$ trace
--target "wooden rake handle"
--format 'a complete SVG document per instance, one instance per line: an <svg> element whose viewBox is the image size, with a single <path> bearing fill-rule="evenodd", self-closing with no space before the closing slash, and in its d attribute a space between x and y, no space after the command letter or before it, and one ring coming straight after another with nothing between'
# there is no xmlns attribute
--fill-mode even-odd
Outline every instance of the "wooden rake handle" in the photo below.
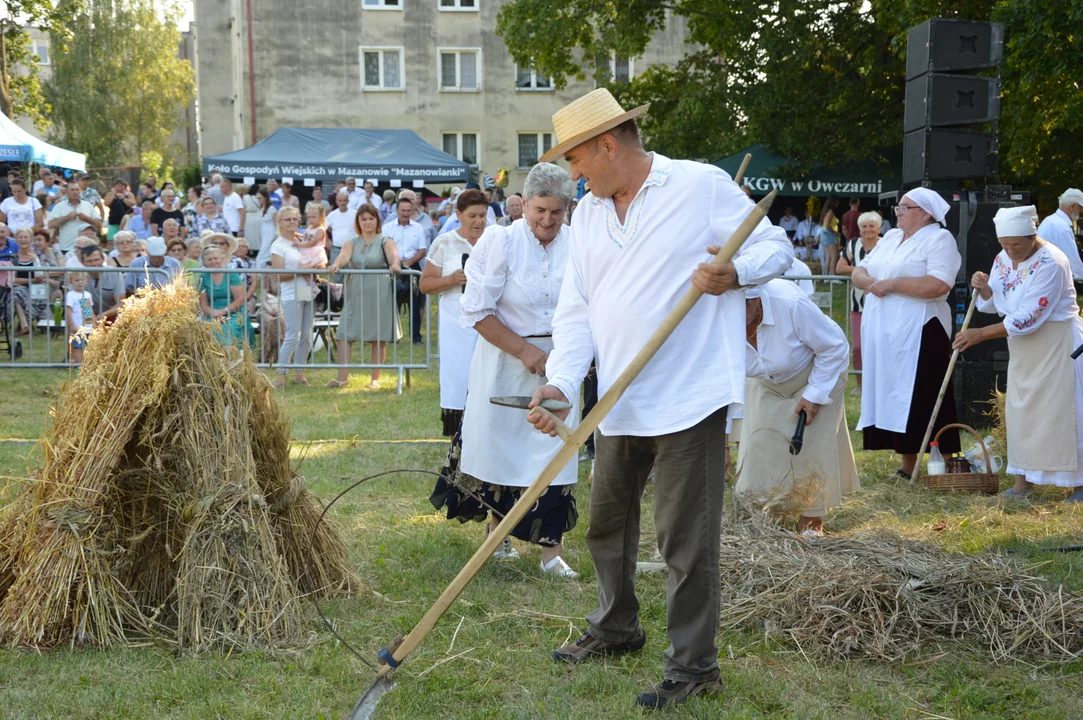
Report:
<svg viewBox="0 0 1083 720"><path fill-rule="evenodd" d="M563 446L499 524L400 645L390 655L395 665L383 664L377 674L377 678L385 677L418 646L504 540L518 524L566 465L577 456L579 448L593 433L601 421L611 410L699 299L703 293L692 286L593 409L575 430L567 433ZM778 193L772 191L752 209L711 262L715 264L724 264L729 262L765 216Z"/></svg>
<svg viewBox="0 0 1083 720"><path fill-rule="evenodd" d="M909 483L912 487L921 475L921 465L933 431L937 417L945 396L947 387L952 376L955 365L960 353L954 349L940 389L939 394L927 427ZM978 291L974 289L960 332L968 328L976 307L978 296Z"/></svg>

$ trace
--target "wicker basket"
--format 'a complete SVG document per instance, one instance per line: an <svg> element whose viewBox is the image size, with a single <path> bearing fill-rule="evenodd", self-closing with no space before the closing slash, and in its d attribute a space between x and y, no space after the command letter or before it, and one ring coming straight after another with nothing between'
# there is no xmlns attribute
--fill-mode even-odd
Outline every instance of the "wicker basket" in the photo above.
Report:
<svg viewBox="0 0 1083 720"><path fill-rule="evenodd" d="M939 492L950 493L958 492L967 493L977 493L991 495L996 494L999 488L998 478L990 472L982 473L970 472L949 474L927 475L922 479L926 488ZM933 442L937 442L944 431L951 428L958 428L967 431L976 437L983 450L987 470L992 467L990 454L983 440L976 430L964 424L946 424L936 435Z"/></svg>

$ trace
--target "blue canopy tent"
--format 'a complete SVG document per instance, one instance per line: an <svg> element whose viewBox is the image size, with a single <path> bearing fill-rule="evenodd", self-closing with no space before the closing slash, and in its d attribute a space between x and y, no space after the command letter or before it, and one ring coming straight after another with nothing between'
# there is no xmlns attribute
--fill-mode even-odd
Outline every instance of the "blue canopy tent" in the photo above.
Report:
<svg viewBox="0 0 1083 720"><path fill-rule="evenodd" d="M260 179L288 177L318 180L340 180L350 176L363 180L372 179L378 184L392 181L438 183L466 182L469 178L470 165L432 146L411 130L399 129L299 128L283 127L251 147L220 155L203 157L203 170L206 175L217 173L235 179L250 177Z"/></svg>
<svg viewBox="0 0 1083 720"><path fill-rule="evenodd" d="M86 159L85 155L57 147L35 137L20 127L7 116L0 114L0 161L15 162L28 162L80 171L86 171Z"/></svg>

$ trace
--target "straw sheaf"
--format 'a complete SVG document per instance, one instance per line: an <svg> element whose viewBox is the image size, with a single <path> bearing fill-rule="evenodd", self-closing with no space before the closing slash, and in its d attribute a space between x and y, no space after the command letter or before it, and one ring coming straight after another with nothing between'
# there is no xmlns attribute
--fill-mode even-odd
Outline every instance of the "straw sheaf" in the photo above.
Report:
<svg viewBox="0 0 1083 720"><path fill-rule="evenodd" d="M44 648L65 645L115 646L151 637L196 651L229 647L275 647L299 641L304 623L302 592L329 593L350 591L354 581L344 543L332 521L323 524L314 544L310 536L321 507L289 464L289 426L250 360L231 361L215 340L210 325L196 320L196 293L184 280L127 300L115 325L93 331L79 375L62 389L52 424L42 440L43 466L0 514L0 644Z"/></svg>
<svg viewBox="0 0 1083 720"><path fill-rule="evenodd" d="M539 158L540 162L550 162L561 157L569 150L629 120L644 114L650 107L649 103L626 112L606 88L599 88L572 102L553 115L554 128L557 144Z"/></svg>

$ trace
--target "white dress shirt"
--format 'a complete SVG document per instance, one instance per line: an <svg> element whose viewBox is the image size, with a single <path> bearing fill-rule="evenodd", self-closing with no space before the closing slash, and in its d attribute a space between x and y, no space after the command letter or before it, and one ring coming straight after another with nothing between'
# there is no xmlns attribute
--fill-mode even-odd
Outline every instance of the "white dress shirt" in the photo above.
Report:
<svg viewBox="0 0 1083 720"><path fill-rule="evenodd" d="M800 222L796 216L790 215L781 217L778 222L778 226L788 233L793 231L795 234Z"/></svg>
<svg viewBox="0 0 1083 720"><path fill-rule="evenodd" d="M1038 236L1056 246L1067 257L1072 275L1083 279L1083 260L1078 249L1072 219L1062 210L1058 208L1057 212L1047 217L1042 221L1037 230Z"/></svg>
<svg viewBox="0 0 1083 720"><path fill-rule="evenodd" d="M544 247L536 240L524 218L507 227L496 225L488 227L476 245L465 270L467 277L466 289L460 301L462 313L460 324L464 327L473 327L488 315L494 315L513 332L523 337L553 335L553 322L569 256L570 232L567 226L562 226L556 238Z"/></svg>
<svg viewBox="0 0 1083 720"><path fill-rule="evenodd" d="M243 200L237 192L232 192L228 195L224 195L222 203L222 214L226 219L231 232L238 232L242 227L242 214L244 210L244 204Z"/></svg>
<svg viewBox="0 0 1083 720"><path fill-rule="evenodd" d="M815 238L819 229L819 224L806 218L798 223L795 236L795 240L803 240L811 236L811 237Z"/></svg>
<svg viewBox="0 0 1083 720"><path fill-rule="evenodd" d="M690 279L699 264L711 259L705 248L723 244L755 205L725 172L715 166L668 158L654 152L651 171L628 207L622 224L611 199L587 194L578 205L572 221L570 255L554 323L554 350L546 364L549 381L571 399L596 355L600 395L604 394L691 287ZM743 290L701 298L599 426L607 435L655 436L687 429L722 407L743 401L745 379ZM792 265L793 249L785 233L764 218L733 260L740 285L758 284L780 275ZM690 206L686 198L708 193L707 202Z"/></svg>
<svg viewBox="0 0 1083 720"><path fill-rule="evenodd" d="M348 210L344 212L337 208L326 215L327 226L331 229L331 235L333 247L342 248L346 242L356 238L355 220L357 212Z"/></svg>
<svg viewBox="0 0 1083 720"><path fill-rule="evenodd" d="M352 192L348 193L349 200L348 201L348 208L351 210L356 211L360 206L366 202L368 197L365 193L363 189L356 189Z"/></svg>
<svg viewBox="0 0 1083 720"><path fill-rule="evenodd" d="M396 218L395 222L383 225L383 234L395 240L400 259L403 265L417 254L418 250L426 250L428 246L425 232L422 226L415 221L411 220L404 227Z"/></svg>
<svg viewBox="0 0 1083 720"><path fill-rule="evenodd" d="M810 402L822 405L831 404L830 395L848 366L849 347L843 330L790 281L773 280L760 287L763 316L756 332L757 348L746 342L746 370L748 377L758 378L776 384L792 379L804 370L811 360L813 365L808 384L801 396Z"/></svg>
<svg viewBox="0 0 1083 720"><path fill-rule="evenodd" d="M48 215L48 220L58 219L69 215L72 211L89 217L100 218L98 209L86 201L80 200L74 208L65 195L54 204ZM83 228L90 226L91 224L77 217L58 226L57 232L58 246L63 253L74 251L76 237Z"/></svg>

